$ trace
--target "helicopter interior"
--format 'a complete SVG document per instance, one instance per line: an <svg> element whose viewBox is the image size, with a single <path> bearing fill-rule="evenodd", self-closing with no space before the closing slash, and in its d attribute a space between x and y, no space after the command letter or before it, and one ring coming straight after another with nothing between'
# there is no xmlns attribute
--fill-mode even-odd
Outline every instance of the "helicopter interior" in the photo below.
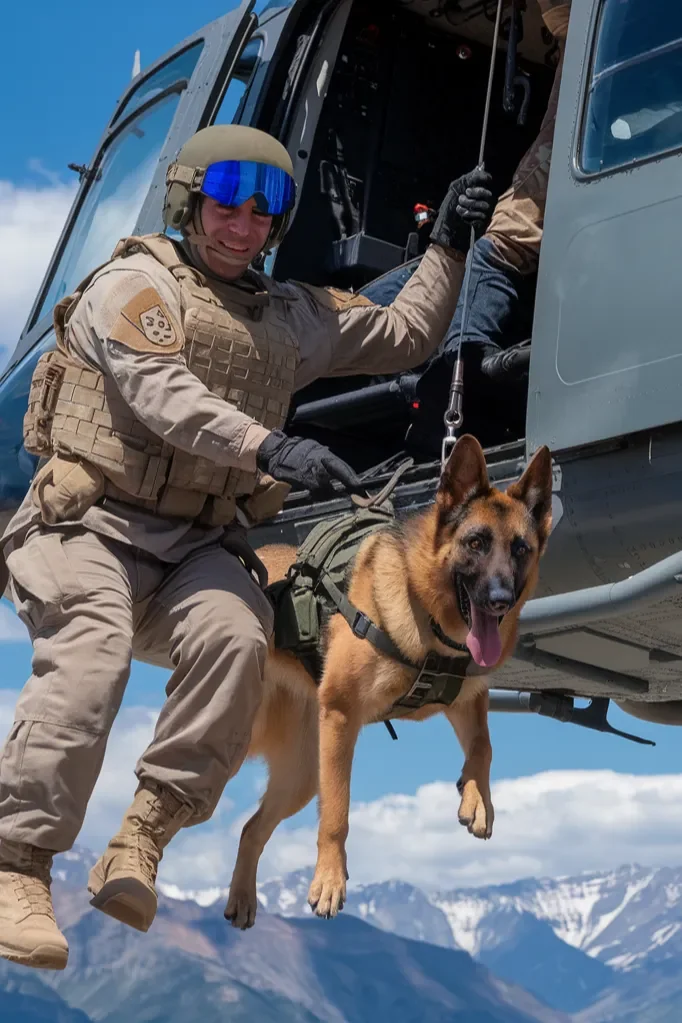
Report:
<svg viewBox="0 0 682 1023"><path fill-rule="evenodd" d="M438 208L452 179L477 165L497 3L493 0L353 0L309 151L296 154L305 158L306 170L293 223L277 254L274 276L361 291L399 266L418 260L428 244L429 224L419 229L415 220L415 205ZM290 421L297 433L321 439L363 472L411 448L405 438L418 405L413 394L418 371L392 378L348 377L320 380L297 394ZM547 105L557 57L556 42L543 26L535 1L518 0L503 11L485 154L485 166L492 174L497 195L507 187L517 164L536 135ZM523 438L527 384L523 373L490 382L491 418L483 444L502 444ZM506 45L512 24L516 30L516 45ZM309 89L319 91L319 80L312 74Z"/></svg>

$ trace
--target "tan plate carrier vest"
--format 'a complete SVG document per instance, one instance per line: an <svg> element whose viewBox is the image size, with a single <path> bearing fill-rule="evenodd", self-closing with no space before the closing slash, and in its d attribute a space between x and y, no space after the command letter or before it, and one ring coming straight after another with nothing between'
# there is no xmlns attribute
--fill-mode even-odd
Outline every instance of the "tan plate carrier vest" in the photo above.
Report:
<svg viewBox="0 0 682 1023"><path fill-rule="evenodd" d="M234 519L238 504L251 523L276 515L290 487L269 477L220 466L208 459L181 451L157 436L137 419L108 376L84 363L70 350L68 324L80 297L102 266L98 268L54 308L57 348L41 356L34 371L24 423L24 444L28 452L81 466L84 485L92 488L93 501L106 496L145 508L162 516L196 520L207 525L227 525ZM188 367L211 391L268 429L280 428L286 420L299 358L298 343L286 321L287 305L293 298L279 294L276 282L263 283L263 291L252 292L209 279L178 260L178 253L170 240L162 235L124 238L115 249L111 260L142 251L156 258L179 282L185 344L183 353ZM75 504L82 514L89 506L87 501Z"/></svg>

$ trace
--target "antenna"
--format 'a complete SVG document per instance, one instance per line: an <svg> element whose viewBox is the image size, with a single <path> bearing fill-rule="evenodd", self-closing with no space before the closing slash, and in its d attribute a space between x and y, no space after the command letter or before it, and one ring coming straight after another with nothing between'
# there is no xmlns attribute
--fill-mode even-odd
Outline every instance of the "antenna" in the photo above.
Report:
<svg viewBox="0 0 682 1023"><path fill-rule="evenodd" d="M139 74L141 69L140 58L140 51L139 49L135 51L133 65L132 74L132 78L135 78Z"/></svg>

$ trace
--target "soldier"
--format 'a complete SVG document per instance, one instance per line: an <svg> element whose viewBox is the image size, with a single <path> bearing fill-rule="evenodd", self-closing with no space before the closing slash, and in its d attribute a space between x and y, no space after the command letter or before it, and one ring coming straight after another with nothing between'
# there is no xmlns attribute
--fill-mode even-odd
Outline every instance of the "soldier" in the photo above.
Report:
<svg viewBox="0 0 682 1023"><path fill-rule="evenodd" d="M282 432L292 392L323 375L399 371L421 363L443 338L459 293L471 223L484 230L492 207L489 176L479 169L451 183L420 269L393 304L384 308L351 293L275 281L249 267L256 256L283 237L295 201L293 168L286 150L269 135L244 126L213 126L191 137L168 170L163 222L181 234L181 242L161 234L123 239L110 259L55 308L57 347L36 366L24 428L26 449L47 457L3 539L12 597L34 643L33 673L19 697L13 726L0 757L0 955L28 966L62 969L69 951L54 916L50 892L52 854L70 849L79 832L127 681L132 653L172 670L152 743L137 762L138 787L131 807L88 880L94 907L146 932L156 912L155 878L163 850L180 828L209 820L226 784L243 762L261 695L264 660L273 625L271 605L255 579L260 564L246 542L242 526L276 514L290 485L328 492L335 478L350 492L362 487L353 470L316 441L287 436Z"/></svg>
<svg viewBox="0 0 682 1023"><path fill-rule="evenodd" d="M462 332L463 309L461 298L440 350L431 360L417 387L420 409L409 435L411 447L435 456L440 449L443 413L447 402L450 380L461 336L463 347L465 390L464 414L468 430L474 431L484 445L496 440L495 405L503 396L494 394L479 372L482 359L529 337L532 330L532 316L559 92L570 10L570 0L538 0L544 22L559 45L559 59L547 108L538 135L516 168L511 185L498 200L488 229L477 241L473 249L467 318Z"/></svg>

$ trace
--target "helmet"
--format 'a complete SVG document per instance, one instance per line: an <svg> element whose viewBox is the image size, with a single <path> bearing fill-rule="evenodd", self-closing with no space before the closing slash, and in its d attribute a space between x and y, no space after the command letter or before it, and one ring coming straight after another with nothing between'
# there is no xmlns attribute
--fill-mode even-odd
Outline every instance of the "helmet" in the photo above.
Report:
<svg viewBox="0 0 682 1023"><path fill-rule="evenodd" d="M287 199L282 212L273 215L273 226L267 242L268 246L278 243L286 232L295 200L295 190L293 164L285 147L271 135L254 128L238 125L215 125L199 130L182 146L175 161L169 165L166 176L166 191L163 213L163 219L166 226L182 231L192 219L196 208L196 197L206 191L206 172L212 165L245 162L251 165L261 165L261 171L274 168L285 173L276 176L286 185ZM254 190L259 187L252 178Z"/></svg>

